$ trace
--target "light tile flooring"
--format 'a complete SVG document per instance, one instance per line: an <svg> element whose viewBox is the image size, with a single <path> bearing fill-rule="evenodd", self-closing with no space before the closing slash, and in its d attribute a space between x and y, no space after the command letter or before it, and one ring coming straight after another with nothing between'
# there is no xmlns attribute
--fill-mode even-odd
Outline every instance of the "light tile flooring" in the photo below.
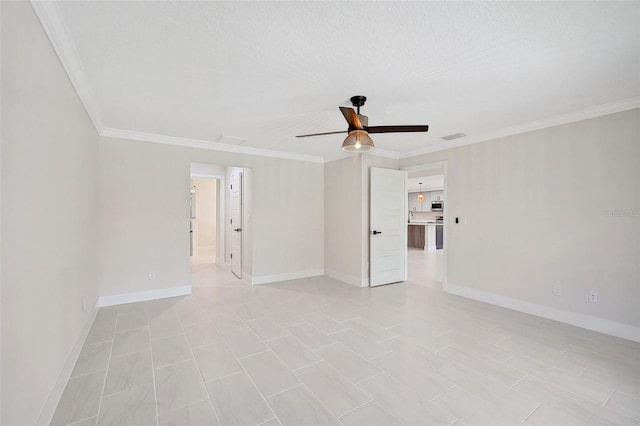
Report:
<svg viewBox="0 0 640 426"><path fill-rule="evenodd" d="M195 258L193 265L193 296L104 308L100 310L54 417L54 424L97 425L317 425L546 424L640 424L640 345L612 337L442 293L441 280L442 252L410 251L410 281L376 288L357 288L322 276L254 287L214 265Z"/></svg>

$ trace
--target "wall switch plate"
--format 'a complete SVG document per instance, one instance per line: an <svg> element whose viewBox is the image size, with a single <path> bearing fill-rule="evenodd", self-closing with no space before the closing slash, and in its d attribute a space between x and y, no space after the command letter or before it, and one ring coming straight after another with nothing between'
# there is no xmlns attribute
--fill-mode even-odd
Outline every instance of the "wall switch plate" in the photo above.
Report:
<svg viewBox="0 0 640 426"><path fill-rule="evenodd" d="M84 296L82 299L82 312L84 312L86 308L86 301Z"/></svg>
<svg viewBox="0 0 640 426"><path fill-rule="evenodd" d="M562 296L562 290L563 290L561 285L557 284L556 283L553 287L553 295L558 296Z"/></svg>
<svg viewBox="0 0 640 426"><path fill-rule="evenodd" d="M590 291L589 294L588 299L589 303L598 303L598 293L594 291Z"/></svg>
<svg viewBox="0 0 640 426"><path fill-rule="evenodd" d="M151 280L155 279L155 273L153 272L149 272L148 275L148 279Z"/></svg>

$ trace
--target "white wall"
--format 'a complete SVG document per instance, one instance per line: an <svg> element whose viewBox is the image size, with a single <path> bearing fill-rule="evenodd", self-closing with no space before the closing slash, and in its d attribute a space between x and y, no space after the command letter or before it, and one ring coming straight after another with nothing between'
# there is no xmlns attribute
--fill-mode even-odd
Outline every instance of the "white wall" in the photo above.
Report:
<svg viewBox="0 0 640 426"><path fill-rule="evenodd" d="M65 385L64 368L92 316L96 298L97 144L99 138L29 4L25 2L1 2L2 124L2 258L1 262L2 300L1 342L2 360L2 416L0 423L7 425L35 424L53 390ZM83 297L87 308L82 312Z"/></svg>
<svg viewBox="0 0 640 426"><path fill-rule="evenodd" d="M640 314L640 227L639 223L640 193L640 115L638 109L402 160L402 167L444 160L448 162L448 188L446 210L448 237L448 283L445 290L630 338L639 338ZM590 289L599 293L599 301L596 305L586 301ZM552 296L553 284L563 285L563 297ZM456 216L467 218L467 225L453 223ZM619 216L608 216L605 210L615 210Z"/></svg>
<svg viewBox="0 0 640 426"><path fill-rule="evenodd" d="M254 277L275 278L289 274L317 274L323 271L324 231L323 164L246 155L111 138L101 138L99 192L100 198L99 233L99 294L104 296L190 285L189 252L189 197L190 163L199 163L250 168L252 177L250 186L252 241L251 251L246 258L252 265L247 272ZM148 280L148 271L156 272L155 280Z"/></svg>

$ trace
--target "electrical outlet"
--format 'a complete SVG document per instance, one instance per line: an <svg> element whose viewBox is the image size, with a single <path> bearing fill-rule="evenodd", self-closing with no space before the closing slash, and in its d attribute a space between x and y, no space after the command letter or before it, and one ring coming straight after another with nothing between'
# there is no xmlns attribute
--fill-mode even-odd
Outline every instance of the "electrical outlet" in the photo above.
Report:
<svg viewBox="0 0 640 426"><path fill-rule="evenodd" d="M149 272L148 275L148 279L151 280L155 279L156 276L154 272Z"/></svg>
<svg viewBox="0 0 640 426"><path fill-rule="evenodd" d="M598 303L598 293L594 291L590 291L589 294L588 299L589 303Z"/></svg>
<svg viewBox="0 0 640 426"><path fill-rule="evenodd" d="M562 292L563 290L561 285L557 284L556 283L553 287L553 295L557 296L561 296L563 295Z"/></svg>

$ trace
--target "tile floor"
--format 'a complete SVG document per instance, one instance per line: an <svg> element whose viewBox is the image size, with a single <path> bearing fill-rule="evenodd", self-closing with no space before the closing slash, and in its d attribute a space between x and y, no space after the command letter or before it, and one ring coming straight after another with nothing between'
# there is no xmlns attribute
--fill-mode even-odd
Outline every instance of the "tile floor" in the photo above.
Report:
<svg viewBox="0 0 640 426"><path fill-rule="evenodd" d="M99 312L54 417L53 424L96 425L426 425L507 425L640 424L640 345L612 337L442 293L441 288L441 253L411 250L409 282L374 288L357 288L323 276L253 287L206 261L194 259L192 296L103 308Z"/></svg>

